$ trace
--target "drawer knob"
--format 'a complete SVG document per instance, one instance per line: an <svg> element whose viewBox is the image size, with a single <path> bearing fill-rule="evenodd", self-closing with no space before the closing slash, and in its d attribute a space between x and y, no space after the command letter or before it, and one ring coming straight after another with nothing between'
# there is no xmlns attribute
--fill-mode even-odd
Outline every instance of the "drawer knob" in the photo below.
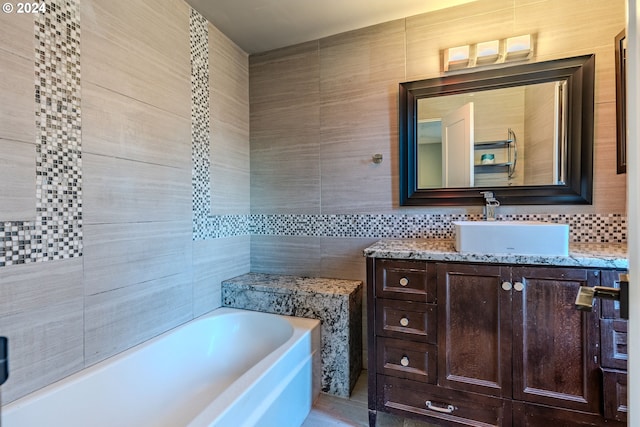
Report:
<svg viewBox="0 0 640 427"><path fill-rule="evenodd" d="M406 317L402 317L400 320L400 322L401 326L405 327L409 325L409 319Z"/></svg>
<svg viewBox="0 0 640 427"><path fill-rule="evenodd" d="M503 290L508 291L510 291L512 288L512 284L510 282L504 281L501 286Z"/></svg>
<svg viewBox="0 0 640 427"><path fill-rule="evenodd" d="M403 287L405 287L409 284L409 280L405 277L404 277L399 280L399 284Z"/></svg>
<svg viewBox="0 0 640 427"><path fill-rule="evenodd" d="M407 356L403 356L400 362L403 367L405 367L409 366L409 358Z"/></svg>
<svg viewBox="0 0 640 427"><path fill-rule="evenodd" d="M446 408L434 405L431 401L426 401L425 403L427 408L429 409L437 412L451 414L455 410L454 406L449 404Z"/></svg>
<svg viewBox="0 0 640 427"><path fill-rule="evenodd" d="M524 284L520 282L515 282L514 285L514 289L519 292L523 291L524 287Z"/></svg>

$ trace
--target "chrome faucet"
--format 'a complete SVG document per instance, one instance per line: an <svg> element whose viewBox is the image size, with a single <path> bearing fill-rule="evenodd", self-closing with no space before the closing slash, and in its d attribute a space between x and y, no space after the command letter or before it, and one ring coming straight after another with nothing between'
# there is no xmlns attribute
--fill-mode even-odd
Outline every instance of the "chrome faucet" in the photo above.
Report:
<svg viewBox="0 0 640 427"><path fill-rule="evenodd" d="M486 204L484 208L485 221L495 221L496 219L495 207L500 206L500 202L494 197L494 193L491 191L484 191L480 193L484 195Z"/></svg>

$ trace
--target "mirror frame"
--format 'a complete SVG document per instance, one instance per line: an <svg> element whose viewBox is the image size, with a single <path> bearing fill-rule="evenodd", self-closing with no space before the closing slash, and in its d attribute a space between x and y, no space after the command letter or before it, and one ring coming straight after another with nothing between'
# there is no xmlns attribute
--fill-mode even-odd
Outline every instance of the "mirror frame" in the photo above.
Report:
<svg viewBox="0 0 640 427"><path fill-rule="evenodd" d="M399 142L400 206L463 206L484 204L484 199L480 192L490 190L503 205L580 204L591 204L593 187L594 86L595 54L583 56L495 68L460 74L448 74L437 78L400 83L399 88ZM567 159L566 181L564 185L553 185L420 189L417 185L417 106L420 99L555 81L567 80Z"/></svg>

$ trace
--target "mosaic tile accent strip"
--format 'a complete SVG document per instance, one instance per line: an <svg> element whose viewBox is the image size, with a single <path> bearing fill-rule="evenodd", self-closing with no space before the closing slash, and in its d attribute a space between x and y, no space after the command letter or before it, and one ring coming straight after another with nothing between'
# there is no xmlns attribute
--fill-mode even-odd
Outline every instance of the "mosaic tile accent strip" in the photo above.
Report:
<svg viewBox="0 0 640 427"><path fill-rule="evenodd" d="M208 21L196 11L191 8L190 21L191 89L192 153L193 170L192 175L193 201L193 241L244 235L248 235L250 231L249 215L211 215L210 160L210 100L208 34Z"/></svg>
<svg viewBox="0 0 640 427"><path fill-rule="evenodd" d="M250 216L250 232L254 235L273 235L323 237L407 238L453 239L453 221L474 220L483 220L482 214L439 214L407 215L399 214L377 215L255 215ZM530 221L544 221L556 223L569 224L571 241L583 243L624 243L627 239L627 217L620 214L575 214L571 215L559 214L520 214L516 215L497 215L497 220Z"/></svg>
<svg viewBox="0 0 640 427"><path fill-rule="evenodd" d="M219 238L249 235L251 229L249 215L220 215L218 216L208 216L198 222L194 219L194 229L193 240L205 240Z"/></svg>
<svg viewBox="0 0 640 427"><path fill-rule="evenodd" d="M191 8L189 25L190 37L191 79L191 119L192 141L192 156L193 168L192 172L193 204L193 239L197 240L205 238L213 232L209 227L214 226L216 222L210 215L211 194L210 189L210 110L208 31L207 20L196 11Z"/></svg>
<svg viewBox="0 0 640 427"><path fill-rule="evenodd" d="M36 147L36 222L20 221L0 223L0 267L12 265L82 256L82 187L80 89L80 13L78 0L49 0L46 13L35 14L35 108L37 136Z"/></svg>

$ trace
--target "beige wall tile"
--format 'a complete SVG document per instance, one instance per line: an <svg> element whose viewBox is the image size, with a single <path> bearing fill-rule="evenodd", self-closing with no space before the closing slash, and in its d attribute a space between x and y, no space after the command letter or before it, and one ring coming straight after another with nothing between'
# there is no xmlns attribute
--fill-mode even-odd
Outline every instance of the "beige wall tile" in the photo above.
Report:
<svg viewBox="0 0 640 427"><path fill-rule="evenodd" d="M192 296L191 273L170 276L86 297L85 322L85 364L90 365L138 344L192 319Z"/></svg>
<svg viewBox="0 0 640 427"><path fill-rule="evenodd" d="M406 19L406 50L407 54L406 75L406 81L438 77L442 68L441 52L446 48L503 38L520 34L520 30L513 27L513 5L511 1L501 0L481 0L464 5L435 12L410 17Z"/></svg>
<svg viewBox="0 0 640 427"><path fill-rule="evenodd" d="M192 221L171 221L169 222L144 222L120 224L106 224L88 225L84 227L83 250L85 278L85 295L92 295L148 281L189 271L192 259L191 253L192 241Z"/></svg>
<svg viewBox="0 0 640 427"><path fill-rule="evenodd" d="M0 39L3 43L0 47L0 201L0 221L23 221L35 219L36 188L35 157L36 129L34 76L34 19L32 14L2 13L0 17Z"/></svg>
<svg viewBox="0 0 640 427"><path fill-rule="evenodd" d="M83 203L84 223L89 224L158 221L180 221L191 217L191 171L158 165L89 154L84 154L83 159Z"/></svg>
<svg viewBox="0 0 640 427"><path fill-rule="evenodd" d="M34 47L34 35L35 31L34 20L34 14L19 14L15 13L4 13L0 14L0 39L2 43L0 47L0 51L11 53L33 62L35 58ZM0 67L1 71L5 67ZM15 3L10 3L15 6Z"/></svg>
<svg viewBox="0 0 640 427"><path fill-rule="evenodd" d="M0 138L5 139L35 144L36 140L35 94L34 81L34 57L23 58L0 48Z"/></svg>
<svg viewBox="0 0 640 427"><path fill-rule="evenodd" d="M193 242L193 270L194 318L221 306L221 281L228 279L250 272L250 236L237 236L234 237L214 239Z"/></svg>
<svg viewBox="0 0 640 427"><path fill-rule="evenodd" d="M251 56L250 62L251 142L251 211L273 213L319 213L320 203L319 124L319 68L317 43L308 43L265 55Z"/></svg>
<svg viewBox="0 0 640 427"><path fill-rule="evenodd" d="M332 237L323 237L321 241L321 276L354 280L366 281L366 259L363 255L363 250L380 239L374 238L354 238Z"/></svg>
<svg viewBox="0 0 640 427"><path fill-rule="evenodd" d="M185 169L191 169L191 123L189 118L182 117L91 83L82 82L82 138L83 152L133 160Z"/></svg>
<svg viewBox="0 0 640 427"><path fill-rule="evenodd" d="M397 198L396 184L397 168L397 109L398 82L404 78L404 19L321 40L320 47L321 93L321 124L320 128L322 185L321 192L322 213L375 212L391 211ZM383 154L383 164L375 165L371 160L375 153Z"/></svg>
<svg viewBox="0 0 640 427"><path fill-rule="evenodd" d="M35 161L36 153L34 144L10 141L0 139L0 201L0 221L16 221L35 220L36 214L36 172Z"/></svg>
<svg viewBox="0 0 640 427"><path fill-rule="evenodd" d="M314 104L317 100L319 81L318 58L319 43L315 41L260 54L249 56L250 94L251 114L259 113L270 108L278 108L287 107L293 104L307 103Z"/></svg>
<svg viewBox="0 0 640 427"><path fill-rule="evenodd" d="M609 213L626 212L626 174L616 174L616 109L615 102L597 104L595 110L595 120L596 124L594 158L594 169L597 173L594 183L594 201L595 211L599 213Z"/></svg>
<svg viewBox="0 0 640 427"><path fill-rule="evenodd" d="M74 372L83 367L83 312L82 259L77 259L47 262L46 268L40 263L3 267L0 277L0 323L3 335L9 337L10 353L10 378L2 387L3 405Z"/></svg>
<svg viewBox="0 0 640 427"><path fill-rule="evenodd" d="M613 45L615 35L624 28L625 0L613 0L608 2L594 1L587 2L576 0L559 2L548 0L546 1L520 5L516 4L514 11L514 23L516 30L523 34L530 33L537 33L536 48L537 56L542 59L587 53L595 48Z"/></svg>
<svg viewBox="0 0 640 427"><path fill-rule="evenodd" d="M112 1L87 0L81 2L82 42L82 77L84 82L93 83L183 117L190 118L190 77L189 6L181 0L139 1L116 0Z"/></svg>
<svg viewBox="0 0 640 427"><path fill-rule="evenodd" d="M217 29L209 24L209 28L211 135L210 157L211 165L211 214L248 214L250 209L250 177L249 162L250 154L249 131L249 93L248 56Z"/></svg>
<svg viewBox="0 0 640 427"><path fill-rule="evenodd" d="M321 239L316 237L284 236L275 236L253 235L251 239L251 272L310 276L320 277L321 247L320 243Z"/></svg>
<svg viewBox="0 0 640 427"><path fill-rule="evenodd" d="M317 142L317 134L313 135L307 131L303 131L301 135L295 137L291 135L280 137L274 135L271 143L257 144L252 143L251 154L251 211L263 213L280 213L315 214L320 213L320 179L319 146Z"/></svg>

